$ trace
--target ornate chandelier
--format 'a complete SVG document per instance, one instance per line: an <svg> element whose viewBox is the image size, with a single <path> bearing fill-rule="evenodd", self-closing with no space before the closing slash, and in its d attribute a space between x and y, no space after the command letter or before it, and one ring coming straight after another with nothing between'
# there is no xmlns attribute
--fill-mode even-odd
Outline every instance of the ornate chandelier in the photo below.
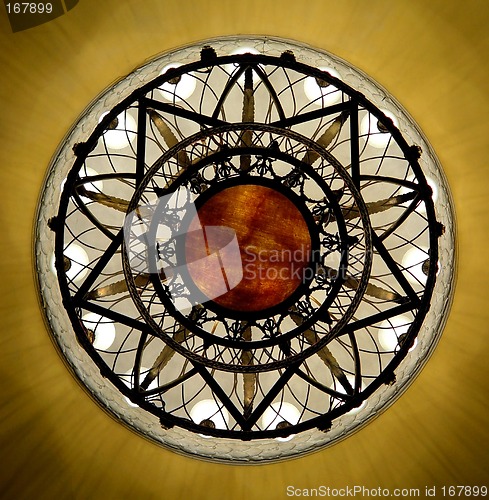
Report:
<svg viewBox="0 0 489 500"><path fill-rule="evenodd" d="M450 306L454 277L454 231L452 203L442 169L421 131L396 101L366 75L330 54L292 42L261 37L215 39L159 56L105 91L84 112L53 157L38 208L36 235L36 264L40 296L49 327L62 355L82 384L104 409L142 435L173 450L210 460L248 463L289 458L332 444L366 424L404 391L429 357L439 338Z"/></svg>

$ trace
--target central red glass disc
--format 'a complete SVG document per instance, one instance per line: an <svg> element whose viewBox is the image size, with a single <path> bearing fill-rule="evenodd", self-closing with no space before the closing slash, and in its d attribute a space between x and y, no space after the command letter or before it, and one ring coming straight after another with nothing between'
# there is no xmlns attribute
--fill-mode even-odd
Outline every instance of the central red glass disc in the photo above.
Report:
<svg viewBox="0 0 489 500"><path fill-rule="evenodd" d="M306 222L300 211L289 198L272 188L253 184L244 184L223 189L208 200L198 209L198 214L191 222L185 241L186 260L190 276L196 285L205 296L221 306L235 311L254 312L273 307L288 298L304 280L305 270L309 263L311 250L311 236Z"/></svg>

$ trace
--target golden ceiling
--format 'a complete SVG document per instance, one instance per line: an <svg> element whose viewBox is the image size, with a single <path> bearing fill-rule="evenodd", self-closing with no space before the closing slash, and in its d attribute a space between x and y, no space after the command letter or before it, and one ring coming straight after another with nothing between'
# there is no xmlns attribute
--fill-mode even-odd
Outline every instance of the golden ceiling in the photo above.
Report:
<svg viewBox="0 0 489 500"><path fill-rule="evenodd" d="M0 339L2 391L0 414L2 459L0 496L7 498L179 498L273 499L286 497L288 484L299 488L360 486L398 488L452 485L480 485L489 482L489 379L486 360L489 349L489 275L487 261L489 241L488 165L489 103L489 5L486 1L422 0L326 1L249 0L240 2L225 0L83 0L67 14L47 24L12 35L4 10L0 16L0 89L1 283L2 330ZM182 457L146 441L107 416L85 393L69 373L49 339L39 307L33 278L32 235L36 203L50 157L77 116L100 91L157 53L198 40L228 34L266 34L295 39L329 51L353 63L391 91L420 125L439 156L452 188L457 218L459 262L456 293L447 327L433 357L414 384L398 402L367 427L338 445L304 458L280 464L249 467L219 465Z"/></svg>

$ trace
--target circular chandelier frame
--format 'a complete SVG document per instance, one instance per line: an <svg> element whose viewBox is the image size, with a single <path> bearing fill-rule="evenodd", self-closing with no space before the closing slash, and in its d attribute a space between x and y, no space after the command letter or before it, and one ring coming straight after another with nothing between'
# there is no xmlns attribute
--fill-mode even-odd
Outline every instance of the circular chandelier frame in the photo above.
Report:
<svg viewBox="0 0 489 500"><path fill-rule="evenodd" d="M36 235L36 260L41 298L51 332L70 367L99 404L132 429L173 450L210 460L246 463L278 460L305 454L335 442L364 425L399 396L428 359L438 341L451 302L454 274L454 217L449 191L441 168L431 148L410 117L387 93L362 73L330 54L276 39L229 37L206 42L158 57L112 87L84 112L53 158L40 202ZM256 312L224 307L211 297L206 299L187 273L184 282L174 269L185 267L186 232L182 230L215 194L242 185L253 193L254 185L269 189L293 203L305 219L311 243L305 268L310 274L283 300ZM116 339L107 347L96 347L107 328ZM204 400L214 409L196 418L197 406ZM172 204L176 193L189 199L183 204ZM418 258L414 264L406 258L410 252ZM317 97L306 95L311 84ZM285 414L290 405L298 414ZM73 257L74 247L84 252Z"/></svg>

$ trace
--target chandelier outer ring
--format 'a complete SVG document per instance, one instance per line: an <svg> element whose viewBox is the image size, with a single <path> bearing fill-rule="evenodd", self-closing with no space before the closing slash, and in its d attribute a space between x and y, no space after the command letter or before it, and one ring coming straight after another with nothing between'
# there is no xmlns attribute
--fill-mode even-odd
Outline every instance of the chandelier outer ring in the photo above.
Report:
<svg viewBox="0 0 489 500"><path fill-rule="evenodd" d="M70 354L70 348L59 332L67 328L61 318L61 327L55 326L52 311L47 307L56 302L61 305L61 299L50 297L51 287L47 292L46 283L39 278L40 272L45 270L45 249L49 247L42 232L47 231L47 227L55 227L55 214L50 210L46 208L46 200L50 202L47 192L43 191L38 208L36 231L37 238L35 263L38 274L37 286L40 292L41 305L44 312L48 329L52 332L56 347L60 350L63 359L68 361L69 368L76 374L78 380L84 380L83 385L94 399L98 403L118 420L122 419L127 426L146 437L180 453L193 455L207 460L234 463L254 463L254 459L242 459L233 456L232 451L225 457L219 452L210 451L196 443L194 449L184 448L168 434L163 440L158 432L150 431L142 425L126 422L124 415L119 413L117 409L107 407L100 397L98 390L85 376L73 360L84 357L83 352ZM399 386L394 390L387 388L382 393L386 398L389 393L391 398L380 403L378 397L372 404L372 408L375 408L375 415L371 414L364 419L355 423L346 434L343 430L331 432L328 438L320 439L309 435L305 436L299 447L282 455L272 455L280 452L264 453L265 460L276 461L307 453L331 444L360 429L376 415L390 406L405 389L409 383L403 378ZM424 168L429 163L429 173L435 171L443 191L446 213L440 218L444 221L448 220L454 223L446 227L448 232L447 239L453 242L455 237L454 216L452 201L442 170L430 145L417 126L404 109L389 95L388 98L394 107L400 111L403 117L407 119L411 128L407 134L413 144L421 144L428 160L423 160ZM453 295L454 283L455 249L451 251L444 248L441 256L446 267L442 271L446 280L444 296L448 298L440 305L439 299L435 299L437 311L443 311L443 315L435 318L436 329L430 337L430 347L423 346L423 355L422 362L416 364L415 368L410 370L411 377L416 376L429 358L440 337L440 334L447 317ZM290 40L284 40L268 37L254 37L253 40L261 39L264 44L288 45L293 49L313 50L325 58L352 67L338 58L318 49L311 49L304 45ZM59 190L59 184L53 188L52 181L57 175L59 179L59 172L54 172L54 166L60 165L60 153L63 152L61 146L56 152L51 163L51 169L46 177L45 189L52 190L56 194ZM426 325L422 324L429 307L431 294L428 298L428 307L417 315L408 334L413 340L416 336L421 325L426 333ZM386 118L358 91L357 100L374 115L378 115L380 121ZM393 128L390 132L408 156L410 149L400 130ZM426 208L428 219L436 221L434 205L429 195L425 194L423 198ZM416 155L412 155L411 165L418 179L424 181L426 187L426 180L419 164ZM226 37L208 41L204 43L234 43L238 41L248 39L245 37ZM430 266L426 289L431 289L435 284L436 266ZM73 139L78 135L74 127L66 137L66 142L70 147L75 145ZM436 241L439 235L430 235L434 245L430 245L434 252L438 252ZM370 397L375 391L376 387L370 386L364 393L366 397ZM404 359L397 358L398 363L390 363L389 368L395 369ZM354 68L357 75L362 75L371 83L371 79L359 70ZM112 109L123 109L123 100ZM407 342L399 349L406 353L408 349ZM385 93L378 83L373 83L374 87ZM88 107L83 116L87 115L94 105ZM383 125L388 128L392 125L387 121ZM447 269L452 273L447 279ZM61 166L61 171L66 171L66 167ZM125 100L130 101L130 95ZM116 86L122 84L121 80ZM70 175L74 178L73 171ZM55 266L59 269L58 262ZM125 387L120 392L124 393ZM440 215L440 209L436 212ZM322 79L325 74L321 73ZM128 76L126 80L131 80ZM384 384L388 380L383 380ZM118 386L122 384L114 384Z"/></svg>

